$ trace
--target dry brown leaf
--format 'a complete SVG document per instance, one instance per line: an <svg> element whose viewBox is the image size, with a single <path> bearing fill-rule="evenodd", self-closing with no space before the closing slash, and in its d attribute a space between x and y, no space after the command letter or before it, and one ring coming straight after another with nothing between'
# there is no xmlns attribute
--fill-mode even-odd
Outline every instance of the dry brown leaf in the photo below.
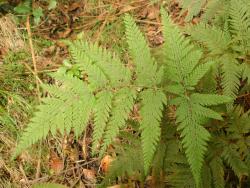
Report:
<svg viewBox="0 0 250 188"><path fill-rule="evenodd" d="M72 29L70 28L66 28L64 31L60 32L58 32L58 38L61 38L59 39L63 38L67 38L70 34L72 31Z"/></svg>
<svg viewBox="0 0 250 188"><path fill-rule="evenodd" d="M107 187L108 188L121 188L121 185L115 185Z"/></svg>
<svg viewBox="0 0 250 188"><path fill-rule="evenodd" d="M64 164L63 160L61 160L53 151L51 154L49 165L50 165L50 169L56 174L59 174L64 168Z"/></svg>
<svg viewBox="0 0 250 188"><path fill-rule="evenodd" d="M125 6L121 9L119 13L121 14L124 13L128 12L134 9L134 7L130 5L126 5L128 6Z"/></svg>
<svg viewBox="0 0 250 188"><path fill-rule="evenodd" d="M91 183L95 183L96 181L96 172L94 170L88 169L83 169L82 171L85 179L91 182Z"/></svg>
<svg viewBox="0 0 250 188"><path fill-rule="evenodd" d="M75 2L73 3L72 3L68 9L68 11L73 11L77 9L82 7L83 5L82 4L84 3L80 2Z"/></svg>
<svg viewBox="0 0 250 188"><path fill-rule="evenodd" d="M148 10L147 18L150 20L152 20L156 19L159 15L159 9L157 9L154 7L152 7L152 8Z"/></svg>
<svg viewBox="0 0 250 188"><path fill-rule="evenodd" d="M106 155L101 161L101 163L100 167L104 173L108 172L108 170L112 161L113 161L113 159L110 155Z"/></svg>
<svg viewBox="0 0 250 188"><path fill-rule="evenodd" d="M74 162L79 160L79 152L77 148L75 147L73 148L71 148L70 151L69 156L70 160Z"/></svg>

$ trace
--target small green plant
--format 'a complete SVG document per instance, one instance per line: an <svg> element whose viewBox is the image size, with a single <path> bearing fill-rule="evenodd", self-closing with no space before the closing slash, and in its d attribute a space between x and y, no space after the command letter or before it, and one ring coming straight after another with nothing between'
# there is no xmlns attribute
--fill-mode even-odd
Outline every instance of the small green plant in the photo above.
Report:
<svg viewBox="0 0 250 188"><path fill-rule="evenodd" d="M25 19L27 15L31 15L33 18L34 24L37 25L40 23L41 19L42 18L44 14L43 13L43 9L40 7L33 7L32 4L33 3L32 0L24 0L24 1L19 4L19 5L14 8L14 12L17 14L24 16ZM48 0L48 9L50 10L55 8L57 4L56 0Z"/></svg>
<svg viewBox="0 0 250 188"><path fill-rule="evenodd" d="M94 44L81 40L67 43L73 60L66 63L67 67L52 75L58 84L42 86L50 95L43 99L41 104L25 130L16 150L15 157L28 147L51 134L55 135L59 132L68 134L73 130L76 137L80 136L85 130L88 125L93 126L93 135L92 152L102 157L112 143L115 147L117 156L103 182L103 186L114 183L117 177L122 177L121 183L127 180L131 185L132 177L143 184L149 174L152 175L152 187L162 187L166 186L181 187L229 187L236 184L243 186L245 177L249 175L249 167L250 161L248 137L250 129L249 122L249 112L244 112L242 108L234 104L243 87L249 85L250 71L249 62L250 20L249 3L244 0L217 1L213 0L207 4L207 8L202 18L204 22L187 29L188 37L183 34L177 26L173 24L169 16L162 9L162 29L165 41L162 50L163 56L159 64L151 54L146 39L140 31L132 17L128 15L124 16L125 34L128 45L129 61L125 63L116 55ZM135 105L138 109L139 118L133 120L137 126L132 134L121 131L131 125ZM219 2L222 6L221 11L210 7L218 6ZM195 15L204 2L199 1L199 8L191 14ZM117 136L122 140L120 144L114 144ZM169 110L172 110L173 117L167 116Z"/></svg>

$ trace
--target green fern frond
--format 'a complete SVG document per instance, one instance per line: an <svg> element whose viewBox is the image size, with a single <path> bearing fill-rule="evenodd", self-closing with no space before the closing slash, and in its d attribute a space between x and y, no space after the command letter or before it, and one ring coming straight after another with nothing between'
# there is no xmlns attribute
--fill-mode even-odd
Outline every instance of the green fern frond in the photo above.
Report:
<svg viewBox="0 0 250 188"><path fill-rule="evenodd" d="M177 27L172 22L169 17L165 12L162 8L162 10L163 34L165 39L164 54L165 52L167 67L166 71L166 75L171 81L176 82L181 82L186 75L192 71L186 72L191 69L191 70L195 67L197 63L197 59L199 59L201 55L198 53L194 57L189 55L193 49L193 46L190 45L188 40L186 40ZM181 62L184 60L190 60L187 58L191 58L194 60L189 61L185 61L190 63L189 64L185 64Z"/></svg>
<svg viewBox="0 0 250 188"><path fill-rule="evenodd" d="M129 135L132 136L132 141L131 145L125 144L119 145L115 145L115 149L117 156L117 158L111 163L110 168L107 175L106 175L104 180L102 183L102 187L106 186L119 177L120 178L124 177L131 178L132 176L136 177L136 175L140 181L144 176L143 169L143 159L142 155L138 155L138 154L143 152L142 151L141 145L139 139L135 139L133 135Z"/></svg>
<svg viewBox="0 0 250 188"><path fill-rule="evenodd" d="M142 119L140 123L141 124L140 128L142 131L141 136L143 153L144 163L144 168L145 174L147 174L149 170L154 154L155 153L157 144L158 144L161 132L160 123L162 116L163 105L166 104L166 97L164 93L160 91L155 91L152 89L148 89L141 92L140 97L142 101L142 106L140 110L140 114Z"/></svg>
<svg viewBox="0 0 250 188"><path fill-rule="evenodd" d="M183 153L180 152L178 143L177 143L173 140L169 140L168 143L169 147L168 145L166 153L165 165L166 169L165 170L167 175L166 177L166 181L167 181L166 185L170 187L181 188L186 188L195 187L195 182L188 164L185 157Z"/></svg>
<svg viewBox="0 0 250 188"><path fill-rule="evenodd" d="M103 88L108 81L113 87L118 86L129 83L131 78L131 73L129 69L121 63L120 59L116 56L105 49L101 48L96 44L92 44L82 41L76 41L78 42L71 43L70 47L72 56L79 65L87 74L90 78L90 83L98 84L96 88ZM109 73L112 72L112 74Z"/></svg>
<svg viewBox="0 0 250 188"><path fill-rule="evenodd" d="M219 13L224 11L226 2L228 0L209 0L207 3L207 4L204 10L204 14L201 16L202 20L202 21L206 22L206 23L210 21L218 15Z"/></svg>
<svg viewBox="0 0 250 188"><path fill-rule="evenodd" d="M197 66L190 74L186 79L185 82L189 87L196 86L201 79L202 78L203 78L205 74L209 71L211 67L214 63L215 62L210 61L210 62L203 64Z"/></svg>
<svg viewBox="0 0 250 188"><path fill-rule="evenodd" d="M247 177L248 173L248 169L245 163L242 161L239 153L229 146L226 146L225 144L224 150L222 155L224 159L229 165L233 170L236 175L239 177L237 178L241 178L241 176L246 175Z"/></svg>
<svg viewBox="0 0 250 188"><path fill-rule="evenodd" d="M109 117L112 105L112 103L113 93L110 91L104 91L106 90L99 92L96 96L97 100L96 98L95 115L94 122L93 141L93 147L92 147L94 151L96 150L105 131L106 125L107 122Z"/></svg>
<svg viewBox="0 0 250 188"><path fill-rule="evenodd" d="M164 11L162 11L163 23L163 32L165 40L165 51L167 60L168 78L172 81L174 86L179 85L176 92L180 91L182 93L177 93L177 97L172 100L172 104L177 106L176 114L178 126L178 131L181 131L182 142L187 158L189 164L197 186L199 186L201 182L201 170L203 165L204 157L207 147L207 141L209 140L210 136L209 132L202 126L207 118L222 120L221 114L203 106L209 105L225 103L231 99L222 96L216 99L211 99L212 96L199 94L197 95L211 100L206 102L199 102L199 98L195 101L191 94L189 94L194 88L190 86L195 86L202 77L207 73L211 65L199 65L199 61L201 57L200 52L194 49L189 40L185 39L180 31L171 21ZM221 102L220 99L224 99Z"/></svg>
<svg viewBox="0 0 250 188"><path fill-rule="evenodd" d="M195 15L196 17L200 12L202 8L206 2L206 0L179 0L181 7L185 10L183 11L188 11L188 13L185 19L187 21L191 21Z"/></svg>
<svg viewBox="0 0 250 188"><path fill-rule="evenodd" d="M240 80L241 70L236 59L230 55L227 55L227 54L223 56L220 59L222 63L222 80L223 94L232 97L233 99L237 96L239 87L240 85Z"/></svg>
<svg viewBox="0 0 250 188"><path fill-rule="evenodd" d="M246 6L245 2L241 0L231 0L230 10L229 12L230 16L229 23L230 21L231 31L233 34L235 39L241 43L243 48L239 50L244 50L245 54L248 54L250 45L249 40L250 42L250 35L249 37L250 31L250 11L248 6Z"/></svg>
<svg viewBox="0 0 250 188"><path fill-rule="evenodd" d="M210 51L211 55L215 55L224 53L229 47L230 41L230 36L229 36L219 28L212 26L214 27L201 23L200 24L190 27L187 30L188 32L191 36L192 40L196 41L200 43L206 47L209 53Z"/></svg>
<svg viewBox="0 0 250 188"><path fill-rule="evenodd" d="M210 136L209 132L203 127L201 125L201 121L202 123L201 117L195 112L192 111L192 108L188 102L187 100L186 102L182 104L178 107L176 112L177 120L179 124L178 130L181 131L182 142L187 158L188 161L196 183L196 186L200 184L201 173L201 169L203 164L204 156L207 149L207 141L209 140Z"/></svg>
<svg viewBox="0 0 250 188"><path fill-rule="evenodd" d="M249 85L250 83L250 64L246 63L242 63L244 64L241 64L241 68L243 79L247 79Z"/></svg>
<svg viewBox="0 0 250 188"><path fill-rule="evenodd" d="M124 87L116 92L113 99L111 113L109 121L108 121L105 133L103 140L103 143L100 152L100 156L102 156L108 147L112 142L114 138L118 135L119 131L120 128L124 128L126 121L129 117L129 114L133 107L135 98L136 98L136 91L133 89L126 87Z"/></svg>
<svg viewBox="0 0 250 188"><path fill-rule="evenodd" d="M209 164L209 165L211 169L213 181L213 184L215 188L223 188L225 187L224 172L224 168L223 163L221 159L222 158L217 157L213 159Z"/></svg>
<svg viewBox="0 0 250 188"><path fill-rule="evenodd" d="M130 54L135 65L136 79L136 83L140 86L152 86L157 84L157 66L154 59L151 57L150 50L146 41L145 38L136 25L135 22L132 17L127 14L124 19L126 30L127 44L128 42L129 50Z"/></svg>
<svg viewBox="0 0 250 188"><path fill-rule="evenodd" d="M247 137L245 136L248 135L250 131L250 125L249 127L250 118L250 114L249 116L250 111L246 112L245 113L243 107L237 106L227 115L230 117L227 122L228 124L228 126L226 130L227 132L227 138L229 141L234 140L235 147L237 147L236 151L241 155L242 159L243 160L249 153L249 145L246 141Z"/></svg>
<svg viewBox="0 0 250 188"><path fill-rule="evenodd" d="M94 64L90 58L86 55L86 52L81 48L85 48L84 49L88 47L88 44L85 42L81 41L77 41L73 43L72 42L68 42L69 48L70 53L75 63L82 69L83 73L88 75L88 80L90 84L90 87L94 89L93 90L105 87L106 86L107 86L109 81L105 73L98 65Z"/></svg>
<svg viewBox="0 0 250 188"><path fill-rule="evenodd" d="M95 100L87 85L80 80L79 79L64 75L61 81L63 85L56 87L46 87L50 93L53 97L46 98L42 100L42 104L38 106L38 110L33 117L25 130L17 147L14 156L15 158L23 150L40 140L46 137L50 131L54 135L58 130L63 134L65 130L68 134L73 127L76 134L74 135L79 136L86 126L88 122L90 114L93 108L94 102ZM71 83L70 86L67 84Z"/></svg>
<svg viewBox="0 0 250 188"><path fill-rule="evenodd" d="M200 187L205 188L213 188L212 183L212 175L210 167L206 164L204 164L202 169L202 173L201 178L202 176L201 181L202 179Z"/></svg>

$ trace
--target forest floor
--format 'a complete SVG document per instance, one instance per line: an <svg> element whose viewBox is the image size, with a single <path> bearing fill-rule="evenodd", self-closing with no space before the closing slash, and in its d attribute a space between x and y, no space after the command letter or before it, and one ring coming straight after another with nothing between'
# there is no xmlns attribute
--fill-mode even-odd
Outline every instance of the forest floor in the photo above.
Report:
<svg viewBox="0 0 250 188"><path fill-rule="evenodd" d="M47 1L34 1L33 7L41 7L43 11L43 16L38 24L34 24L31 16L27 16L7 14L3 15L0 19L0 107L0 185L6 185L3 187L29 187L35 183L48 182L54 182L63 184L72 187L95 187L96 183L101 181L113 157L108 155L101 159L94 157L90 155L91 132L91 128L80 138L76 140L71 136L59 135L56 137L52 137L28 150L20 155L17 160L10 160L18 140L22 131L27 124L35 109L35 105L39 103L41 92L37 85L54 82L48 77L48 73L55 72L62 64L66 65L69 58L69 54L66 46L63 41L66 40L74 40L80 37L99 44L104 47L112 50L116 53L126 58L127 54L124 34L123 15L126 13L132 14L142 30L146 35L150 45L153 49L153 53L157 53L157 48L160 48L163 41L161 30L160 15L160 8L163 7L170 13L174 21L181 26L186 25L185 18L186 13L180 14L181 10L175 1L137 0L98 0L94 1L76 0L65 1L61 0L57 4L54 9L49 10ZM250 101L249 96L243 96L240 100L248 106ZM199 17L193 19L188 23L195 24L199 21Z"/></svg>

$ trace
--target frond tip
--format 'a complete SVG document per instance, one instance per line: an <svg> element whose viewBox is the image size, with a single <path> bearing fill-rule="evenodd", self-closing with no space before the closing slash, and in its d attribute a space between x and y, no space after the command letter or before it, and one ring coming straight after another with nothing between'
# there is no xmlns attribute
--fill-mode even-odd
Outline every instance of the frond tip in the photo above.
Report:
<svg viewBox="0 0 250 188"><path fill-rule="evenodd" d="M140 110L141 118L142 116L141 126L140 128L142 132L141 135L142 145L144 160L144 166L145 174L147 174L156 149L156 144L157 146L160 136L161 132L160 123L162 117L163 105L166 104L166 97L164 93L160 91L155 91L151 89L149 89L142 92L140 96L142 100L142 106Z"/></svg>

